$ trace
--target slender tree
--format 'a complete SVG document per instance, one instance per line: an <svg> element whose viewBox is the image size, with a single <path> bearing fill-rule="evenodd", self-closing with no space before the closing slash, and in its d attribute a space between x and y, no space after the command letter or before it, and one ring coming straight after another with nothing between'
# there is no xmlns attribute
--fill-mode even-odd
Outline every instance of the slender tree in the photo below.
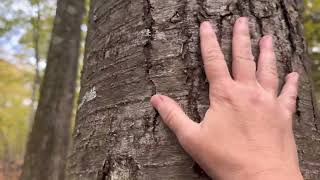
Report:
<svg viewBox="0 0 320 180"><path fill-rule="evenodd" d="M91 5L90 20L86 46L85 59L76 125L73 137L73 145L68 163L69 179L100 179L151 179L155 180L172 179L186 180L197 179L208 179L204 173L179 146L176 139L172 134L161 122L158 114L149 104L150 97L157 93L162 93L170 96L179 101L190 117L197 121L201 120L208 107L208 83L205 77L199 47L199 23L204 20L210 20L215 28L229 66L231 62L231 49L232 27L235 20L241 16L249 16L254 56L258 55L258 41L263 35L270 34L274 36L280 82L282 85L285 75L293 71L299 72L301 76L300 90L295 118L295 135L298 146L302 171L306 180L317 180L320 176L319 152L320 142L319 119L309 71L309 62L307 57L302 25L299 19L299 11L298 2L293 0L219 0L136 0L132 1L122 0L92 0Z"/></svg>
<svg viewBox="0 0 320 180"><path fill-rule="evenodd" d="M32 41L34 48L34 56L36 61L35 64L34 71L35 73L33 82L32 87L31 101L30 110L29 125L32 126L34 118L36 101L37 99L37 94L40 82L41 77L40 76L40 69L39 65L40 61L40 51L39 47L40 43L40 34L41 28L40 24L41 18L41 14L40 1L38 0L35 2L37 9L37 16L31 18L31 22L33 29L33 36Z"/></svg>
<svg viewBox="0 0 320 180"><path fill-rule="evenodd" d="M79 56L82 18L84 13L84 0L58 0L55 20L47 60L47 65L40 92L40 97L37 110L35 115L35 119L27 146L21 179L24 180L63 180L66 173L64 173L69 139L70 127L74 96L75 92L78 61Z"/></svg>

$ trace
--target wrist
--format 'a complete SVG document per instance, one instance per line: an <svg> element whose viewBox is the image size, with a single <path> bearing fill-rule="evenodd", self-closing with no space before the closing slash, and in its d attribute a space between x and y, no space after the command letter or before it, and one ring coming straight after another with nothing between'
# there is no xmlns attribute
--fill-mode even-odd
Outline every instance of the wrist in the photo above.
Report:
<svg viewBox="0 0 320 180"><path fill-rule="evenodd" d="M272 170L259 173L255 174L248 178L246 179L249 180L282 180L286 179L295 180L303 180L303 178L299 170L291 170L275 169L277 170Z"/></svg>
<svg viewBox="0 0 320 180"><path fill-rule="evenodd" d="M233 176L230 180L232 179L245 180L281 180L285 179L296 180L303 180L303 177L299 169L300 168L295 169L277 168L271 168L273 169L268 169L260 171L255 172L245 171L242 172L237 174L237 176ZM229 178L227 179L220 179L223 180L229 180Z"/></svg>

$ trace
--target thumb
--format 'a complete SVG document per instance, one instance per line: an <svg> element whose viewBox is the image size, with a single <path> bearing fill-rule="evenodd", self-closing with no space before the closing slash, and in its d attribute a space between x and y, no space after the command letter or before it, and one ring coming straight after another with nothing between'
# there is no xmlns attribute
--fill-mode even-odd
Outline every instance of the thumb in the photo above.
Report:
<svg viewBox="0 0 320 180"><path fill-rule="evenodd" d="M295 112L296 106L296 101L298 94L298 84L299 74L295 72L294 72L287 75L286 80L286 82L279 97L280 102L286 106L291 113Z"/></svg>
<svg viewBox="0 0 320 180"><path fill-rule="evenodd" d="M193 132L198 127L198 123L197 123L193 121L188 117L177 103L172 99L166 96L160 95L154 95L151 99L151 103L156 110L158 111L164 122L176 135L177 136L183 136L183 134Z"/></svg>

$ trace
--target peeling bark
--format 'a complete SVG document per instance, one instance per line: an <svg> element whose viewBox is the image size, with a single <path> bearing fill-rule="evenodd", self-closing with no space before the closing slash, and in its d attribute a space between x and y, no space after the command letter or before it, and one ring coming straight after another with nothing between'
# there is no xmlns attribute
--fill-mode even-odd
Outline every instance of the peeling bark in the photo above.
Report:
<svg viewBox="0 0 320 180"><path fill-rule="evenodd" d="M249 16L253 48L253 54L257 57L259 53L258 42L263 35L270 34L274 36L277 59L277 65L282 86L285 75L295 70L301 74L301 80L297 112L295 116L295 135L298 145L300 162L303 173L306 180L316 180L320 178L320 136L318 127L320 122L312 89L312 82L309 74L310 65L306 56L306 46L303 37L303 29L299 19L299 8L296 1L290 0L185 0L111 0L107 1L93 0L91 6L89 29L86 44L86 57L81 80L82 84L80 98L84 96L92 87L96 87L97 97L93 100L86 103L78 110L76 128L73 138L73 146L69 157L68 170L70 179L146 179L160 180L165 179L209 179L197 164L182 150L173 134L161 122L159 116L149 104L150 97L156 93L166 94L176 99L192 119L199 122L203 117L208 107L208 83L205 76L199 48L199 25L201 21L208 20L213 23L229 66L231 62L231 51L232 25L239 16ZM94 131L94 135L89 135Z"/></svg>

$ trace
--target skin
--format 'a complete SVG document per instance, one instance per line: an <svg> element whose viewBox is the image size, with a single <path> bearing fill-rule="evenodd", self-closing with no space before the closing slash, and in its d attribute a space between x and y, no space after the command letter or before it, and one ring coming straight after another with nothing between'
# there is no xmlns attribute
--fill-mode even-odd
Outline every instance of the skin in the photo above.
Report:
<svg viewBox="0 0 320 180"><path fill-rule="evenodd" d="M232 52L233 50L232 78L229 72L216 36L210 22L203 22L200 27L201 50L206 73L210 86L209 92L210 106L202 122L198 124L189 118L174 100L164 95L156 95L151 98L151 103L160 114L165 124L174 132L183 148L197 161L210 177L222 180L281 180L285 179L296 180L302 180L297 157L297 151L292 128L292 117L295 112L299 74L294 72L287 75L285 84L279 95L278 88L278 77L276 65L276 59L273 47L272 37L268 35L261 38L260 43L260 54L257 70L251 50L251 43L247 18L241 16L234 25Z"/></svg>

